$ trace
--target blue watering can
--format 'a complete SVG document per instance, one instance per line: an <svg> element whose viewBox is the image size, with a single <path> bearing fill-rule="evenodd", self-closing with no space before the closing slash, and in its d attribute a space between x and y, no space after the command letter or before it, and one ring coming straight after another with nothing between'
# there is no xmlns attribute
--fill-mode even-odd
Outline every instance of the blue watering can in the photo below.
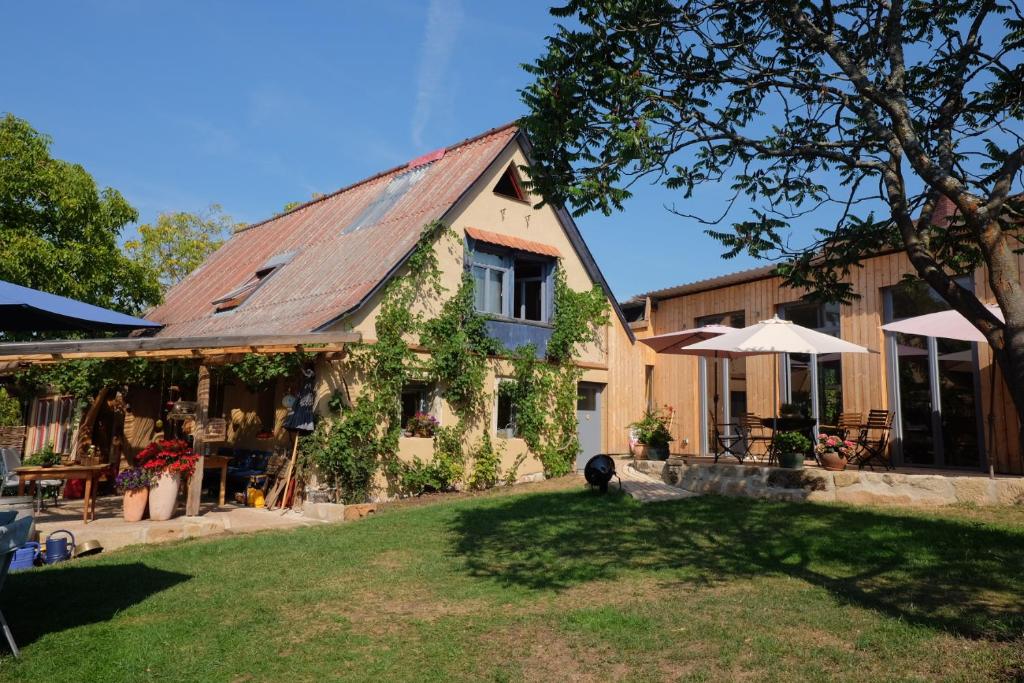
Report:
<svg viewBox="0 0 1024 683"><path fill-rule="evenodd" d="M32 568L40 554L40 544L36 542L27 542L15 551L13 560L10 565L10 571L18 571Z"/></svg>
<svg viewBox="0 0 1024 683"><path fill-rule="evenodd" d="M45 556L44 560L46 564L53 564L71 559L73 550L75 546L75 540L73 535L70 531L64 530L58 530L53 532L47 537L46 544ZM56 538L56 534L66 534L69 538Z"/></svg>

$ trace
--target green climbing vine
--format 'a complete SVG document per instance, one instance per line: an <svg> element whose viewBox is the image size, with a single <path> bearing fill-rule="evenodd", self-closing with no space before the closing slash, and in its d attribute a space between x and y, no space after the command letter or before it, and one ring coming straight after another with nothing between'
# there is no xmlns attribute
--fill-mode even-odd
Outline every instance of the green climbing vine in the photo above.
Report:
<svg viewBox="0 0 1024 683"><path fill-rule="evenodd" d="M366 499L377 471L384 473L392 489L407 494L450 490L462 483L476 490L514 481L521 458L505 473L501 469L504 445L495 445L484 426L490 398L485 390L489 359L499 354L510 354L515 371L514 382L507 383L517 409L519 431L550 477L568 472L579 448L576 420L576 384L582 374L573 360L584 345L598 341L597 329L608 321L605 294L598 288L579 293L568 288L562 268L556 269L554 327L545 358L538 360L535 347L529 346L508 353L487 333L486 318L475 310L473 280L465 273L456 292L444 301L436 315L428 317L416 303L441 299L445 291L435 249L439 239L455 237L452 231L438 222L425 228L402 277L392 279L384 291L376 322L376 342L351 347L348 366L360 381L356 396L331 399L331 415L302 446L304 458L315 465L338 499L348 502ZM402 430L399 396L412 379L437 384L457 420L435 431L432 459L404 462L397 458ZM474 444L469 441L474 430L484 432ZM413 348L418 341L422 355Z"/></svg>
<svg viewBox="0 0 1024 683"><path fill-rule="evenodd" d="M583 373L573 360L582 348L598 341L598 330L609 321L608 306L603 291L596 285L590 290L576 292L568 286L563 268L558 268L555 277L555 309L552 335L547 346L546 359L539 359L535 345L527 345L514 351L511 358L513 369L512 381L503 384L502 389L508 392L515 408L517 433L525 440L530 450L542 463L546 476L553 477L569 473L580 449L576 409L578 385Z"/></svg>

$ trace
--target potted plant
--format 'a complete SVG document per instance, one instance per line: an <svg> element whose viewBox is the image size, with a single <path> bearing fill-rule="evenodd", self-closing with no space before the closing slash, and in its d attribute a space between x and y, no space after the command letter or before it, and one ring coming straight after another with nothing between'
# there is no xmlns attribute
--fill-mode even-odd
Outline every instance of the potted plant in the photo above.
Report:
<svg viewBox="0 0 1024 683"><path fill-rule="evenodd" d="M115 485L118 492L124 494L123 507L123 517L126 522L136 522L141 520L145 513L149 495L149 488L152 482L151 472L141 467L131 467L120 472L115 479Z"/></svg>
<svg viewBox="0 0 1024 683"><path fill-rule="evenodd" d="M150 519L160 521L169 519L173 517L182 475L191 475L199 458L184 440L161 440L149 444L136 458L137 464L149 472L153 479L150 489L149 500Z"/></svg>
<svg viewBox="0 0 1024 683"><path fill-rule="evenodd" d="M812 445L811 440L801 432L787 431L779 434L775 437L773 445L778 455L779 465L784 468L793 469L802 469L805 457L810 452Z"/></svg>
<svg viewBox="0 0 1024 683"><path fill-rule="evenodd" d="M422 411L418 411L407 421L406 430L413 436L423 438L432 438L439 424L438 420L431 415Z"/></svg>
<svg viewBox="0 0 1024 683"><path fill-rule="evenodd" d="M52 444L48 443L47 445L24 460L23 465L27 466L42 467L53 467L61 464L61 455L54 451Z"/></svg>
<svg viewBox="0 0 1024 683"><path fill-rule="evenodd" d="M667 460L669 453L668 447L673 438L668 427L671 420L672 410L669 406L663 410L655 411L646 411L644 417L630 425L638 443L635 454L636 459Z"/></svg>
<svg viewBox="0 0 1024 683"><path fill-rule="evenodd" d="M803 412L800 406L794 403L782 403L779 408L779 413L780 417L803 417Z"/></svg>
<svg viewBox="0 0 1024 683"><path fill-rule="evenodd" d="M819 434L815 450L819 460L824 468L831 471L841 471L845 469L855 447L854 443L834 435Z"/></svg>

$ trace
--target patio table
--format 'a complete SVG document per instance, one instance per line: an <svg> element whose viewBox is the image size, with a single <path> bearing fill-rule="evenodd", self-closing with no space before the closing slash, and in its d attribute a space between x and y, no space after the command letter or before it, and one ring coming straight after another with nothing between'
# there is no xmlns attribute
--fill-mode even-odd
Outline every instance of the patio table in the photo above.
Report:
<svg viewBox="0 0 1024 683"><path fill-rule="evenodd" d="M761 423L764 427L772 430L772 442L769 448L769 464L777 459L777 450L775 446L775 435L785 432L799 432L810 438L813 445L816 439L813 433L817 421L813 418L798 416L781 416L777 417L762 418ZM812 453L817 463L817 456L812 449Z"/></svg>
<svg viewBox="0 0 1024 683"><path fill-rule="evenodd" d="M83 503L83 524L95 519L96 490L100 476L109 469L109 465L105 464L97 465L66 465L46 467L38 466L23 466L15 468L13 472L19 476L18 495L24 495L26 482L57 479L66 481L79 479L85 481Z"/></svg>

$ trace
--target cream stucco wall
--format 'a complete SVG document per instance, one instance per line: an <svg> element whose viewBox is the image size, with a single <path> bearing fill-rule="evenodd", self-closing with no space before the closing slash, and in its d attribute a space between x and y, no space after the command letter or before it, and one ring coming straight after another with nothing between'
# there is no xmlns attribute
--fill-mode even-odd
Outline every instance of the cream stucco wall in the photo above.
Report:
<svg viewBox="0 0 1024 683"><path fill-rule="evenodd" d="M492 189L510 164L526 165L526 157L518 144L511 144L442 220L455 232L455 239L443 238L435 246L443 283L450 295L458 289L464 269L464 247L467 227L509 235L555 247L559 251L567 283L574 290L589 289L595 284L575 251L556 214L550 207L535 208L536 196L526 203L495 194ZM498 438L495 432L494 416L499 378L511 376L511 369L505 361L496 360L491 363L484 389L491 398L491 413L469 431L470 446L478 442L485 429L490 433L496 445L502 449L502 467L505 471L526 455L518 469L520 478L537 476L543 471L540 462L529 456L525 442L517 438ZM584 381L609 385L609 344L625 359L638 351L613 313L610 322L600 330L599 342L586 348L579 358ZM624 385L620 388L606 387L602 418L604 450L623 452L625 448L624 419L610 418L615 409L609 397L633 397L635 390ZM337 328L361 332L365 341L375 342L375 324L381 297L378 293L360 310L337 324ZM329 368L325 366L320 371L320 406L326 406L326 398L342 385L342 365L335 363ZM407 460L417 457L424 461L433 454L430 439L402 438L399 456ZM443 399L434 409L442 425L451 425L458 419ZM417 305L420 312L432 315L438 313L442 300L425 296ZM357 396L359 389L358 377L345 376L349 391ZM627 409L631 421L634 409ZM633 382L631 371L628 382Z"/></svg>

